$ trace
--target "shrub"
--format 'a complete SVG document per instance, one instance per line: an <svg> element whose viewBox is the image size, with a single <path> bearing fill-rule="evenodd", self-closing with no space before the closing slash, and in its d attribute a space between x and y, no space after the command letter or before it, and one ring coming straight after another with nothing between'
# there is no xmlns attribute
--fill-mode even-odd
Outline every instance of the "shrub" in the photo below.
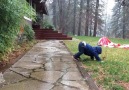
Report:
<svg viewBox="0 0 129 90"><path fill-rule="evenodd" d="M43 28L48 29L54 29L54 26L47 21L45 20L43 23Z"/></svg>
<svg viewBox="0 0 129 90"><path fill-rule="evenodd" d="M35 35L34 36L34 31L33 31L31 26L29 25L25 25L24 30L24 35L25 35L27 40L30 41L32 41L33 40Z"/></svg>
<svg viewBox="0 0 129 90"><path fill-rule="evenodd" d="M16 39L20 29L20 26L22 22L24 16L30 17L30 18L34 19L35 13L35 11L34 10L30 10L30 6L29 5L26 1L27 0L0 0L0 59L2 55L3 57L5 53L10 52L12 48L14 48L15 39Z"/></svg>

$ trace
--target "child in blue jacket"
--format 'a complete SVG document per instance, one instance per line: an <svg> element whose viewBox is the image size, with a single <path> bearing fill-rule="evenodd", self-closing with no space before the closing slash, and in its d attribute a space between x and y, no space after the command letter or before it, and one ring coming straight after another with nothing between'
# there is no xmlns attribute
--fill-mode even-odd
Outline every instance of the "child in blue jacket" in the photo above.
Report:
<svg viewBox="0 0 129 90"><path fill-rule="evenodd" d="M103 53L102 52L102 48L98 46L94 47L93 47L85 42L86 41L83 41L79 43L78 47L78 51L74 56L74 58L78 60L78 57L79 59L81 55L84 54L90 56L91 59L94 60L94 56L97 61L101 61L101 57L100 59L99 54Z"/></svg>

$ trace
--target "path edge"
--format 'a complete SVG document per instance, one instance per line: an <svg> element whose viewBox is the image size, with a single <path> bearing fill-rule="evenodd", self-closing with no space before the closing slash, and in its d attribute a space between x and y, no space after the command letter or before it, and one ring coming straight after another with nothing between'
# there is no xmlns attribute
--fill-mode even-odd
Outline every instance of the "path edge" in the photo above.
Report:
<svg viewBox="0 0 129 90"><path fill-rule="evenodd" d="M82 67L83 63L78 61L76 61L73 57L73 59L75 62L78 68L81 73L81 74L85 80L87 84L88 84L90 89L93 90L101 90L99 88L91 77L85 69L86 68ZM69 51L71 56L73 56L73 53L72 53L64 42L63 40L63 43L68 51Z"/></svg>

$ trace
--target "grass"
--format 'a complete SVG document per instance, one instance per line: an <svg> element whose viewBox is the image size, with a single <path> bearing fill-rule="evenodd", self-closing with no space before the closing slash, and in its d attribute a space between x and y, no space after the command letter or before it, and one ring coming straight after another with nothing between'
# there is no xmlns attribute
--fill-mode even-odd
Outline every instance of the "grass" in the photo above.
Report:
<svg viewBox="0 0 129 90"><path fill-rule="evenodd" d="M102 53L100 56L101 58L104 62L102 63L100 63L96 61L92 61L89 56L83 55L81 56L81 60L86 67L85 68L95 81L98 85L99 86L105 90L128 90L125 88L127 88L125 84L127 84L129 85L129 54L129 50L122 49L118 48L114 48L102 47L103 52ZM96 46L99 39L99 37L91 37L81 36L77 36L73 38L76 38L80 40L64 41L67 46L74 55L78 50L77 51L78 43L81 41L85 41L91 45L94 46ZM124 44L128 44L129 42L129 40L117 39L109 38L112 42L117 43Z"/></svg>

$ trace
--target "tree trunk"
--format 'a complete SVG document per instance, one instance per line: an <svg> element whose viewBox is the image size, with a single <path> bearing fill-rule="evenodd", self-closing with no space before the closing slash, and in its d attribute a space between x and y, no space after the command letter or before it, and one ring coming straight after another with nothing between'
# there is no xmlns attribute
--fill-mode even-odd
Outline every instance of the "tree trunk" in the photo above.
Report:
<svg viewBox="0 0 129 90"><path fill-rule="evenodd" d="M66 1L65 0L61 0L62 6L62 33L66 32L65 31L65 24L66 26L65 22L65 18L66 12L65 13L66 10L65 9L66 5L65 7Z"/></svg>
<svg viewBox="0 0 129 90"><path fill-rule="evenodd" d="M76 8L77 0L74 0L74 13L73 26L73 35L75 35L76 27L75 29L76 23Z"/></svg>
<svg viewBox="0 0 129 90"><path fill-rule="evenodd" d="M69 25L70 19L70 12L71 4L71 0L68 0L68 4L66 6L66 3L64 7L66 7L65 14L63 18L65 19L63 19L64 21L63 27L65 34L69 34L67 33L72 31L69 31L68 26L71 27L73 26L71 26L72 24ZM65 2L64 1L64 3L65 3Z"/></svg>
<svg viewBox="0 0 129 90"><path fill-rule="evenodd" d="M63 29L62 31L63 19L63 17L62 19L63 15L62 4L62 0L58 0L59 12L59 29L62 33Z"/></svg>
<svg viewBox="0 0 129 90"><path fill-rule="evenodd" d="M90 36L92 36L92 31L93 27L92 26L93 22L92 21L92 17L91 16L89 22L90 20L90 26L89 24L90 28Z"/></svg>
<svg viewBox="0 0 129 90"><path fill-rule="evenodd" d="M86 17L85 28L85 36L88 36L89 22L89 10L90 6L89 3L90 5L90 0L87 0L87 1L86 13Z"/></svg>
<svg viewBox="0 0 129 90"><path fill-rule="evenodd" d="M125 6L123 6L123 39L125 39Z"/></svg>
<svg viewBox="0 0 129 90"><path fill-rule="evenodd" d="M81 34L81 25L82 19L81 21L82 17L82 13L83 5L83 0L81 0L80 5L80 9L79 20L78 33L79 37Z"/></svg>
<svg viewBox="0 0 129 90"><path fill-rule="evenodd" d="M56 3L57 0L53 0L53 24L55 27L56 28L57 23L56 19L57 21L56 12L56 5L57 1Z"/></svg>
<svg viewBox="0 0 129 90"><path fill-rule="evenodd" d="M95 18L94 29L93 36L96 37L96 33L98 20L98 10L99 4L99 0L96 0L96 5L95 14Z"/></svg>

